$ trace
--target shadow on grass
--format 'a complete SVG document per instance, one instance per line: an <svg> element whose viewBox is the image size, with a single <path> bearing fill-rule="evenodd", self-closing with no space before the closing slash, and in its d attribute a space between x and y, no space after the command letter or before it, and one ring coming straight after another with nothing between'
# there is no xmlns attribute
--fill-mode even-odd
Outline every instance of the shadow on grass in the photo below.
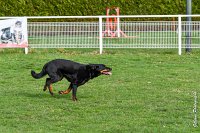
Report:
<svg viewBox="0 0 200 133"><path fill-rule="evenodd" d="M36 93L28 92L22 92L19 94L17 94L23 97L33 98L36 99L34 98L47 99L53 98L58 99L70 99L71 101L71 94L65 95L61 95L57 93L54 93L53 97L52 95L51 95L47 92Z"/></svg>
<svg viewBox="0 0 200 133"><path fill-rule="evenodd" d="M74 101L72 99L72 94L61 95L57 93L53 93L55 94L52 96L47 92L36 93L26 92L22 92L19 94L18 95L24 99L26 99L32 101L42 101L40 100L52 103L53 102L66 102L66 103L70 102L74 103ZM93 101L93 98L90 96L86 94L84 95L79 95L77 96L78 102L91 101Z"/></svg>

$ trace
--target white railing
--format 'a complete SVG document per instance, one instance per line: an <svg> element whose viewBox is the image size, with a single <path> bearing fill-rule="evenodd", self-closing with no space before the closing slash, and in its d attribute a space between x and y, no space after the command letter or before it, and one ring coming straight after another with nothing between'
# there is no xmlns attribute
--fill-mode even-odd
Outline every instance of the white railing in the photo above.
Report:
<svg viewBox="0 0 200 133"><path fill-rule="evenodd" d="M28 35L29 47L34 48L99 48L101 53L103 52L103 48L177 48L180 56L182 48L200 48L200 15L127 15L121 15L119 16L58 16L28 17ZM186 21L186 17L191 17L193 21L190 22ZM106 18L110 18L109 22L106 21ZM0 19L5 19L5 17Z"/></svg>

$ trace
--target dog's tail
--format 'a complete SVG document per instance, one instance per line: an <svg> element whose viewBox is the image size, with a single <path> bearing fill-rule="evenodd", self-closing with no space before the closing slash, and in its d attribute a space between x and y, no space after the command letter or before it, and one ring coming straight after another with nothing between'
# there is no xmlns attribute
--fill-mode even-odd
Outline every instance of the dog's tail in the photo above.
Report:
<svg viewBox="0 0 200 133"><path fill-rule="evenodd" d="M31 74L33 78L37 79L41 78L47 74L45 70L46 69L41 69L43 70L39 73L37 73L33 70L31 70Z"/></svg>

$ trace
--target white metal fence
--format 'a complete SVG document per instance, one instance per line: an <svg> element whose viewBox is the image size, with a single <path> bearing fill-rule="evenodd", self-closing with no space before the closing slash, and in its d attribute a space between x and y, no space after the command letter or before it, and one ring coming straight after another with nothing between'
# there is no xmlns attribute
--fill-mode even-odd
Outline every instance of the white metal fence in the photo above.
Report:
<svg viewBox="0 0 200 133"><path fill-rule="evenodd" d="M200 48L200 15L156 15L134 16L129 16L56 16L34 17L28 17L28 35L29 47L34 48L99 48L101 54L104 48L177 48L181 55L181 49L186 47L193 48ZM192 21L190 22L186 21L186 17L191 17ZM109 22L106 21L106 18L110 18ZM62 22L60 21L62 18Z"/></svg>
<svg viewBox="0 0 200 133"><path fill-rule="evenodd" d="M29 42L29 46L35 48L98 48L99 46L99 41L98 37L99 33L99 23L97 22L29 22L28 24Z"/></svg>

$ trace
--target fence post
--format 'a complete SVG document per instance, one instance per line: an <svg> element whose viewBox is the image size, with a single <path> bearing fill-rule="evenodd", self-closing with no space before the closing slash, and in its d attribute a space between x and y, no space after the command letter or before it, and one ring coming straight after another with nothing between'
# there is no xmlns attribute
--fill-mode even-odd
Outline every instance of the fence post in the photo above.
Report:
<svg viewBox="0 0 200 133"><path fill-rule="evenodd" d="M187 23L186 24L186 52L189 52L187 53L191 52L191 28L192 30L191 23L192 19L191 16L187 16L186 19ZM186 0L186 6L187 4L186 9L186 13L187 15L191 15L192 13L192 0Z"/></svg>
<svg viewBox="0 0 200 133"><path fill-rule="evenodd" d="M25 54L28 54L28 47L25 47Z"/></svg>
<svg viewBox="0 0 200 133"><path fill-rule="evenodd" d="M182 22L181 17L179 14L178 19L178 54L181 55L182 53L182 27L181 20Z"/></svg>
<svg viewBox="0 0 200 133"><path fill-rule="evenodd" d="M99 44L100 50L100 54L102 54L103 50L103 36L101 35L103 35L102 31L103 33L102 24L103 26L102 22L102 18L103 17L99 16Z"/></svg>
<svg viewBox="0 0 200 133"><path fill-rule="evenodd" d="M120 19L118 15L117 20L117 37L120 37Z"/></svg>

